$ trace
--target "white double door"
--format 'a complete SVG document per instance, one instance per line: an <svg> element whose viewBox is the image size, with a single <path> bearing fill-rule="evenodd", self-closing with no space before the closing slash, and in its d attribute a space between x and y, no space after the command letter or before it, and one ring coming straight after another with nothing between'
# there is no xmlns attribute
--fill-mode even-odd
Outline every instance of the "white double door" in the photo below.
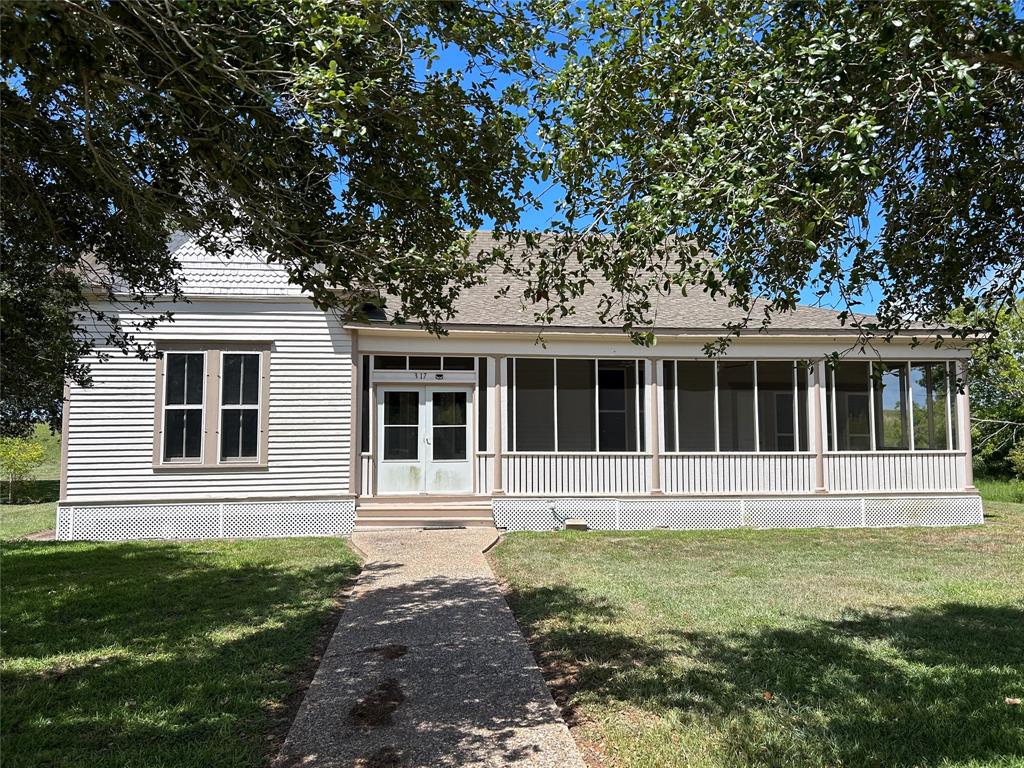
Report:
<svg viewBox="0 0 1024 768"><path fill-rule="evenodd" d="M413 493L467 493L472 491L472 388L452 386L381 385L377 393L377 490L378 494Z"/></svg>

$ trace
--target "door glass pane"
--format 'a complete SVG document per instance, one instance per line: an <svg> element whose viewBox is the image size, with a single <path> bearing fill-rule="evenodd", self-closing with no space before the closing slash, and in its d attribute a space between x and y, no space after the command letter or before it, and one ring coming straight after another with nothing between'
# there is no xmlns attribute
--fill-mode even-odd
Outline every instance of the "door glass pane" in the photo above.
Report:
<svg viewBox="0 0 1024 768"><path fill-rule="evenodd" d="M384 447L383 458L387 460L395 460L414 461L418 460L419 430L417 426L384 426Z"/></svg>
<svg viewBox="0 0 1024 768"><path fill-rule="evenodd" d="M465 460L467 456L466 444L467 440L467 429L463 426L434 426L433 431L433 460Z"/></svg>
<svg viewBox="0 0 1024 768"><path fill-rule="evenodd" d="M714 362L706 361L679 361L676 367L677 372L676 379L677 392L676 409L678 445L674 450L690 452L715 451L715 421Z"/></svg>
<svg viewBox="0 0 1024 768"><path fill-rule="evenodd" d="M875 433L877 450L904 450L909 448L909 437L907 427L907 365L900 363L891 364L879 363L874 366Z"/></svg>
<svg viewBox="0 0 1024 768"><path fill-rule="evenodd" d="M555 449L554 438L554 361L550 359L521 358L515 361L515 451L551 451Z"/></svg>
<svg viewBox="0 0 1024 768"><path fill-rule="evenodd" d="M757 367L759 438L761 451L796 451L796 438L794 418L794 364L789 361L758 361Z"/></svg>
<svg viewBox="0 0 1024 768"><path fill-rule="evenodd" d="M724 362L718 362L719 418L720 447L721 451L755 451L754 431L753 362Z"/></svg>
<svg viewBox="0 0 1024 768"><path fill-rule="evenodd" d="M384 391L384 425L407 425L419 426L419 391Z"/></svg>
<svg viewBox="0 0 1024 768"><path fill-rule="evenodd" d="M595 384L595 364L594 360L566 359L557 361L558 387L557 417L559 426L558 443L558 451L596 451L595 406L596 389Z"/></svg>
<svg viewBox="0 0 1024 768"><path fill-rule="evenodd" d="M442 392L434 391L432 395L432 425L437 426L466 425L467 392Z"/></svg>
<svg viewBox="0 0 1024 768"><path fill-rule="evenodd" d="M870 437L869 406L870 400L869 385L870 381L868 363L859 361L840 361L833 371L834 378L833 399L834 403L836 431L835 440L835 451L870 451Z"/></svg>
<svg viewBox="0 0 1024 768"><path fill-rule="evenodd" d="M915 450L947 450L947 392L948 382L945 363L913 363L911 367L911 378Z"/></svg>
<svg viewBox="0 0 1024 768"><path fill-rule="evenodd" d="M598 383L598 450L604 452L623 452L636 450L638 436L637 431L637 395L636 364L634 360L626 361L598 361L597 379Z"/></svg>

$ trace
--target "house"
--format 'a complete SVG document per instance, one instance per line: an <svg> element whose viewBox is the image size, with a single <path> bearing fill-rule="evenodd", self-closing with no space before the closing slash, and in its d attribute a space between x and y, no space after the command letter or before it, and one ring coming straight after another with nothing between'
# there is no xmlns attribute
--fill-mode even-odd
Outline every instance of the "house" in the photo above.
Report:
<svg viewBox="0 0 1024 768"><path fill-rule="evenodd" d="M278 268L250 255L221 260L187 240L172 243L191 303L153 306L152 313L173 308L176 317L147 332L162 355L145 361L115 352L93 366L93 387L68 387L57 537L93 539L235 537L348 534L356 526L484 524L510 530L550 530L575 517L596 529L942 525L982 523L982 503L972 483L967 393L956 389L970 350L913 343L906 336L878 343L871 356L850 353L833 369L825 356L855 347L856 332L841 326L832 311L806 307L777 318L768 332L742 334L721 358L710 361L702 351L736 310L699 294L661 298L656 347L635 347L620 331L596 323L596 298L585 297L575 314L544 330L542 346L530 311L513 297L495 298L502 274L463 294L446 337L381 321L349 325L315 308Z"/></svg>

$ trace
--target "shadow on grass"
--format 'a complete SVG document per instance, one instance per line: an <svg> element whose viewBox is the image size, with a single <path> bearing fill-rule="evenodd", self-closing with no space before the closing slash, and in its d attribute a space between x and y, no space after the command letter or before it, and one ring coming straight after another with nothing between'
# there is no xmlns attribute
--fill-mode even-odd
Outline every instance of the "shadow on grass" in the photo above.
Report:
<svg viewBox="0 0 1024 768"><path fill-rule="evenodd" d="M842 620L807 623L794 628L753 628L748 631L702 632L670 629L644 639L620 630L621 609L576 588L559 586L515 592L509 599L523 626L532 632L532 644L570 721L579 714L577 707L591 703L630 708L659 715L675 712L668 720L675 729L694 722L719 733L724 765L863 766L915 766L978 761L1010 764L1024 754L1024 712L1004 700L1024 694L1024 606L986 607L951 602L936 608L903 611L883 608L846 614Z"/></svg>
<svg viewBox="0 0 1024 768"><path fill-rule="evenodd" d="M3 585L5 670L2 739L5 766L36 765L254 765L264 759L266 733L293 684L293 676L307 666L318 629L331 612L327 598L356 576L355 558L322 559L314 564L293 560L206 552L203 544L62 544L15 542L4 544Z"/></svg>
<svg viewBox="0 0 1024 768"><path fill-rule="evenodd" d="M52 502L59 500L59 480L29 480L14 484L13 502L11 498L10 481L0 481L0 504L30 504Z"/></svg>

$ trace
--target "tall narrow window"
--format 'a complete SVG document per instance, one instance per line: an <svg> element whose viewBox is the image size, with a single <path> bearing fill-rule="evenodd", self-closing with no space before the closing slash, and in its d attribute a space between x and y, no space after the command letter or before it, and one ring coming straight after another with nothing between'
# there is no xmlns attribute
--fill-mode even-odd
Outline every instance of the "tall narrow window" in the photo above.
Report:
<svg viewBox="0 0 1024 768"><path fill-rule="evenodd" d="M369 367L370 355L363 355L360 370L361 381L360 386L360 406L361 410L360 431L360 450L365 453L370 451L371 420L372 416L370 406L370 372Z"/></svg>
<svg viewBox="0 0 1024 768"><path fill-rule="evenodd" d="M916 450L946 450L949 446L947 427L947 399L949 395L949 382L946 365L943 361L936 363L911 363L911 399L913 415L914 445Z"/></svg>
<svg viewBox="0 0 1024 768"><path fill-rule="evenodd" d="M951 428L951 448L955 450L960 450L958 406L960 388L958 379L957 366L956 362L948 362L948 386L950 410Z"/></svg>
<svg viewBox="0 0 1024 768"><path fill-rule="evenodd" d="M481 357L477 359L478 377L478 390L479 394L477 410L478 416L478 450L485 453L488 449L488 405L491 400L488 385L488 369L487 358Z"/></svg>
<svg viewBox="0 0 1024 768"><path fill-rule="evenodd" d="M201 353L167 353L164 360L165 380L163 426L164 437L163 454L164 461L199 461L202 455L205 355Z"/></svg>
<svg viewBox="0 0 1024 768"><path fill-rule="evenodd" d="M795 367L792 361L758 361L757 366L758 410L759 442L761 451L793 451L797 449L798 426L796 422L795 394Z"/></svg>
<svg viewBox="0 0 1024 768"><path fill-rule="evenodd" d="M566 452L592 451L596 450L595 397L595 364L593 360L579 359L562 359L557 361L557 394L558 450Z"/></svg>
<svg viewBox="0 0 1024 768"><path fill-rule="evenodd" d="M798 441L796 449L800 451L806 451L810 449L808 430L808 379L809 369L806 362L797 361L795 365L795 371L797 386L797 421Z"/></svg>
<svg viewBox="0 0 1024 768"><path fill-rule="evenodd" d="M715 363L710 361L679 361L676 366L677 399L676 397L678 450L685 452L715 451Z"/></svg>
<svg viewBox="0 0 1024 768"><path fill-rule="evenodd" d="M675 410L676 404L676 390L675 379L676 365L675 361L663 361L663 393L664 451L669 452L677 451L676 436L677 423Z"/></svg>
<svg viewBox="0 0 1024 768"><path fill-rule="evenodd" d="M907 393L908 393L907 366L903 363L876 363L873 369L875 436L876 450L905 450L909 448Z"/></svg>
<svg viewBox="0 0 1024 768"><path fill-rule="evenodd" d="M720 451L755 451L754 394L754 362L738 361L721 361L718 365L719 427Z"/></svg>
<svg viewBox="0 0 1024 768"><path fill-rule="evenodd" d="M222 370L220 456L223 461L241 460L258 461L260 418L260 393L261 387L260 364L261 353L223 353L221 363Z"/></svg>
<svg viewBox="0 0 1024 768"><path fill-rule="evenodd" d="M842 361L833 369L834 384L832 395L835 417L835 449L841 451L866 451L871 449L870 400L871 396L869 389L870 382L869 363L860 361Z"/></svg>
<svg viewBox="0 0 1024 768"><path fill-rule="evenodd" d="M514 367L515 379L514 395L515 399L515 451L555 451L554 412L554 361L550 359L521 358L516 360Z"/></svg>
<svg viewBox="0 0 1024 768"><path fill-rule="evenodd" d="M638 429L637 424L638 415L637 384L637 364L635 360L622 361L610 360L600 360L597 367L598 397L598 450L605 452L624 452L637 450Z"/></svg>

